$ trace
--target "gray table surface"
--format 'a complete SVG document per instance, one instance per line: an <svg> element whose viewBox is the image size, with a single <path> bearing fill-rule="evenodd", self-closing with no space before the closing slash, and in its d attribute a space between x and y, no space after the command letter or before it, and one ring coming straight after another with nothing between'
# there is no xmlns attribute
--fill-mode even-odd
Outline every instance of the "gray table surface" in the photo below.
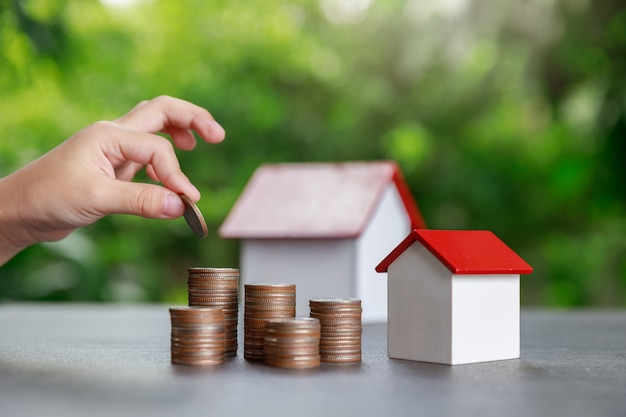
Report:
<svg viewBox="0 0 626 417"><path fill-rule="evenodd" d="M206 368L174 366L170 364L169 347L170 324L167 306L35 304L0 304L0 416L213 416L333 416L337 415L388 416L626 416L626 311L579 311L567 312L523 310L521 322L521 359L457 366L449 366L388 359L386 352L386 324L365 325L363 336L363 362L352 365L325 364L312 370L291 370L271 368L259 363L249 363L241 357L231 358L223 365Z"/></svg>

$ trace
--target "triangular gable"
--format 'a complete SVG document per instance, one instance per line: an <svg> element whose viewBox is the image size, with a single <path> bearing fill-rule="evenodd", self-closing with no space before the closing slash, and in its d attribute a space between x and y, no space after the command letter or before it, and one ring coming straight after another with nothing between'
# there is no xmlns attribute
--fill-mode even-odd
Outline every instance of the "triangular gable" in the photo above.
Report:
<svg viewBox="0 0 626 417"><path fill-rule="evenodd" d="M425 224L396 163L388 161L374 162L316 163L292 163L263 165L256 170L219 230L220 236L228 238L346 238L359 236L366 226L381 199L386 188L391 184L396 185L405 209L413 227L426 228Z"/></svg>
<svg viewBox="0 0 626 417"><path fill-rule="evenodd" d="M520 257L494 234L489 231L461 230L413 230L376 268L376 272L387 272L388 268L394 260L416 241L422 244L454 274L528 274L532 272L533 268Z"/></svg>

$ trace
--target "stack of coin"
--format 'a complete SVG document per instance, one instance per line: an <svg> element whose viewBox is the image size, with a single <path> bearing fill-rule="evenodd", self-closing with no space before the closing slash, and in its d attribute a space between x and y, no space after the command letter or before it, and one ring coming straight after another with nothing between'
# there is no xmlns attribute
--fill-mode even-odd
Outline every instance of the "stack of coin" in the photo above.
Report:
<svg viewBox="0 0 626 417"><path fill-rule="evenodd" d="M310 309L310 317L318 319L321 325L320 342L320 354L322 362L332 362L337 363L361 361L361 342L362 328L361 317L362 311L361 300L352 298L336 298L334 299L311 299L309 303Z"/></svg>
<svg viewBox="0 0 626 417"><path fill-rule="evenodd" d="M244 358L248 360L264 360L264 347L265 325L267 319L282 318L295 318L296 302L295 285L291 284L245 284L244 321Z"/></svg>
<svg viewBox="0 0 626 417"><path fill-rule="evenodd" d="M232 268L201 268L197 267L188 269L188 294L189 306L200 307L217 307L222 308L224 314L225 334L225 356L236 356L238 345L237 337L238 315L238 288L239 270Z"/></svg>
<svg viewBox="0 0 626 417"><path fill-rule="evenodd" d="M216 365L224 362L224 318L222 310L218 308L174 307L169 309L171 320L171 360L172 364L189 365Z"/></svg>
<svg viewBox="0 0 626 417"><path fill-rule="evenodd" d="M320 366L319 342L320 340L320 324L319 320L310 318L287 318L285 319L273 319L267 320L264 341L264 347L265 363L271 366L287 368L310 368Z"/></svg>

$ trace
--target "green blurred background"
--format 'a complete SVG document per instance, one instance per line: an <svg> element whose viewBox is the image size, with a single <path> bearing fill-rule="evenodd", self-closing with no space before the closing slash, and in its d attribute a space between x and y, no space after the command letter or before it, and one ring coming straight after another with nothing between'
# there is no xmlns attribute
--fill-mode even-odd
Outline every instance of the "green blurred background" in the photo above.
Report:
<svg viewBox="0 0 626 417"><path fill-rule="evenodd" d="M115 119L142 100L166 93L207 107L227 131L227 141L218 145L199 144L193 152L178 152L183 169L204 195L199 203L211 230L210 238L198 241L182 220L160 221L113 215L77 232L61 242L31 246L0 269L0 300L61 300L186 302L186 267L238 265L238 242L218 239L216 231L257 165L269 162L393 159L399 162L430 228L491 229L536 269L522 280L523 305L626 307L626 95L626 10L622 1L556 0L229 0L126 1L0 0L0 177L18 169L93 121Z"/></svg>

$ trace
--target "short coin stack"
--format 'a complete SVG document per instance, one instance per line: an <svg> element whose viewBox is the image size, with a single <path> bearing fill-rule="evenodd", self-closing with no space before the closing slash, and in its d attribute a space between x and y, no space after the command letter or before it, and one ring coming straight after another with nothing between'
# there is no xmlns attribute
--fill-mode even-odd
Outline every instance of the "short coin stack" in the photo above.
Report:
<svg viewBox="0 0 626 417"><path fill-rule="evenodd" d="M300 369L316 367L320 365L319 343L320 339L320 324L319 320L310 318L287 318L285 319L275 319L267 320L264 341L264 347L265 363L271 366L286 368L296 368Z"/></svg>
<svg viewBox="0 0 626 417"><path fill-rule="evenodd" d="M264 342L266 319L285 318L291 318L295 317L296 304L296 286L292 284L246 284L245 289L244 312L244 358L248 360L264 360Z"/></svg>
<svg viewBox="0 0 626 417"><path fill-rule="evenodd" d="M239 303L238 290L239 270L232 268L201 268L197 267L188 269L188 296L189 306L198 307L217 307L222 309L224 314L225 338L225 356L236 356L238 344L237 339L238 311L238 301Z"/></svg>
<svg viewBox="0 0 626 417"><path fill-rule="evenodd" d="M331 298L327 299L311 299L309 303L310 309L310 317L318 319L321 325L320 342L320 354L322 362L344 363L361 361L361 342L362 330L361 317L362 311L361 300L352 298Z"/></svg>
<svg viewBox="0 0 626 417"><path fill-rule="evenodd" d="M172 364L189 365L216 365L224 362L224 318L222 310L218 308L174 307L169 309L171 321L171 360Z"/></svg>

